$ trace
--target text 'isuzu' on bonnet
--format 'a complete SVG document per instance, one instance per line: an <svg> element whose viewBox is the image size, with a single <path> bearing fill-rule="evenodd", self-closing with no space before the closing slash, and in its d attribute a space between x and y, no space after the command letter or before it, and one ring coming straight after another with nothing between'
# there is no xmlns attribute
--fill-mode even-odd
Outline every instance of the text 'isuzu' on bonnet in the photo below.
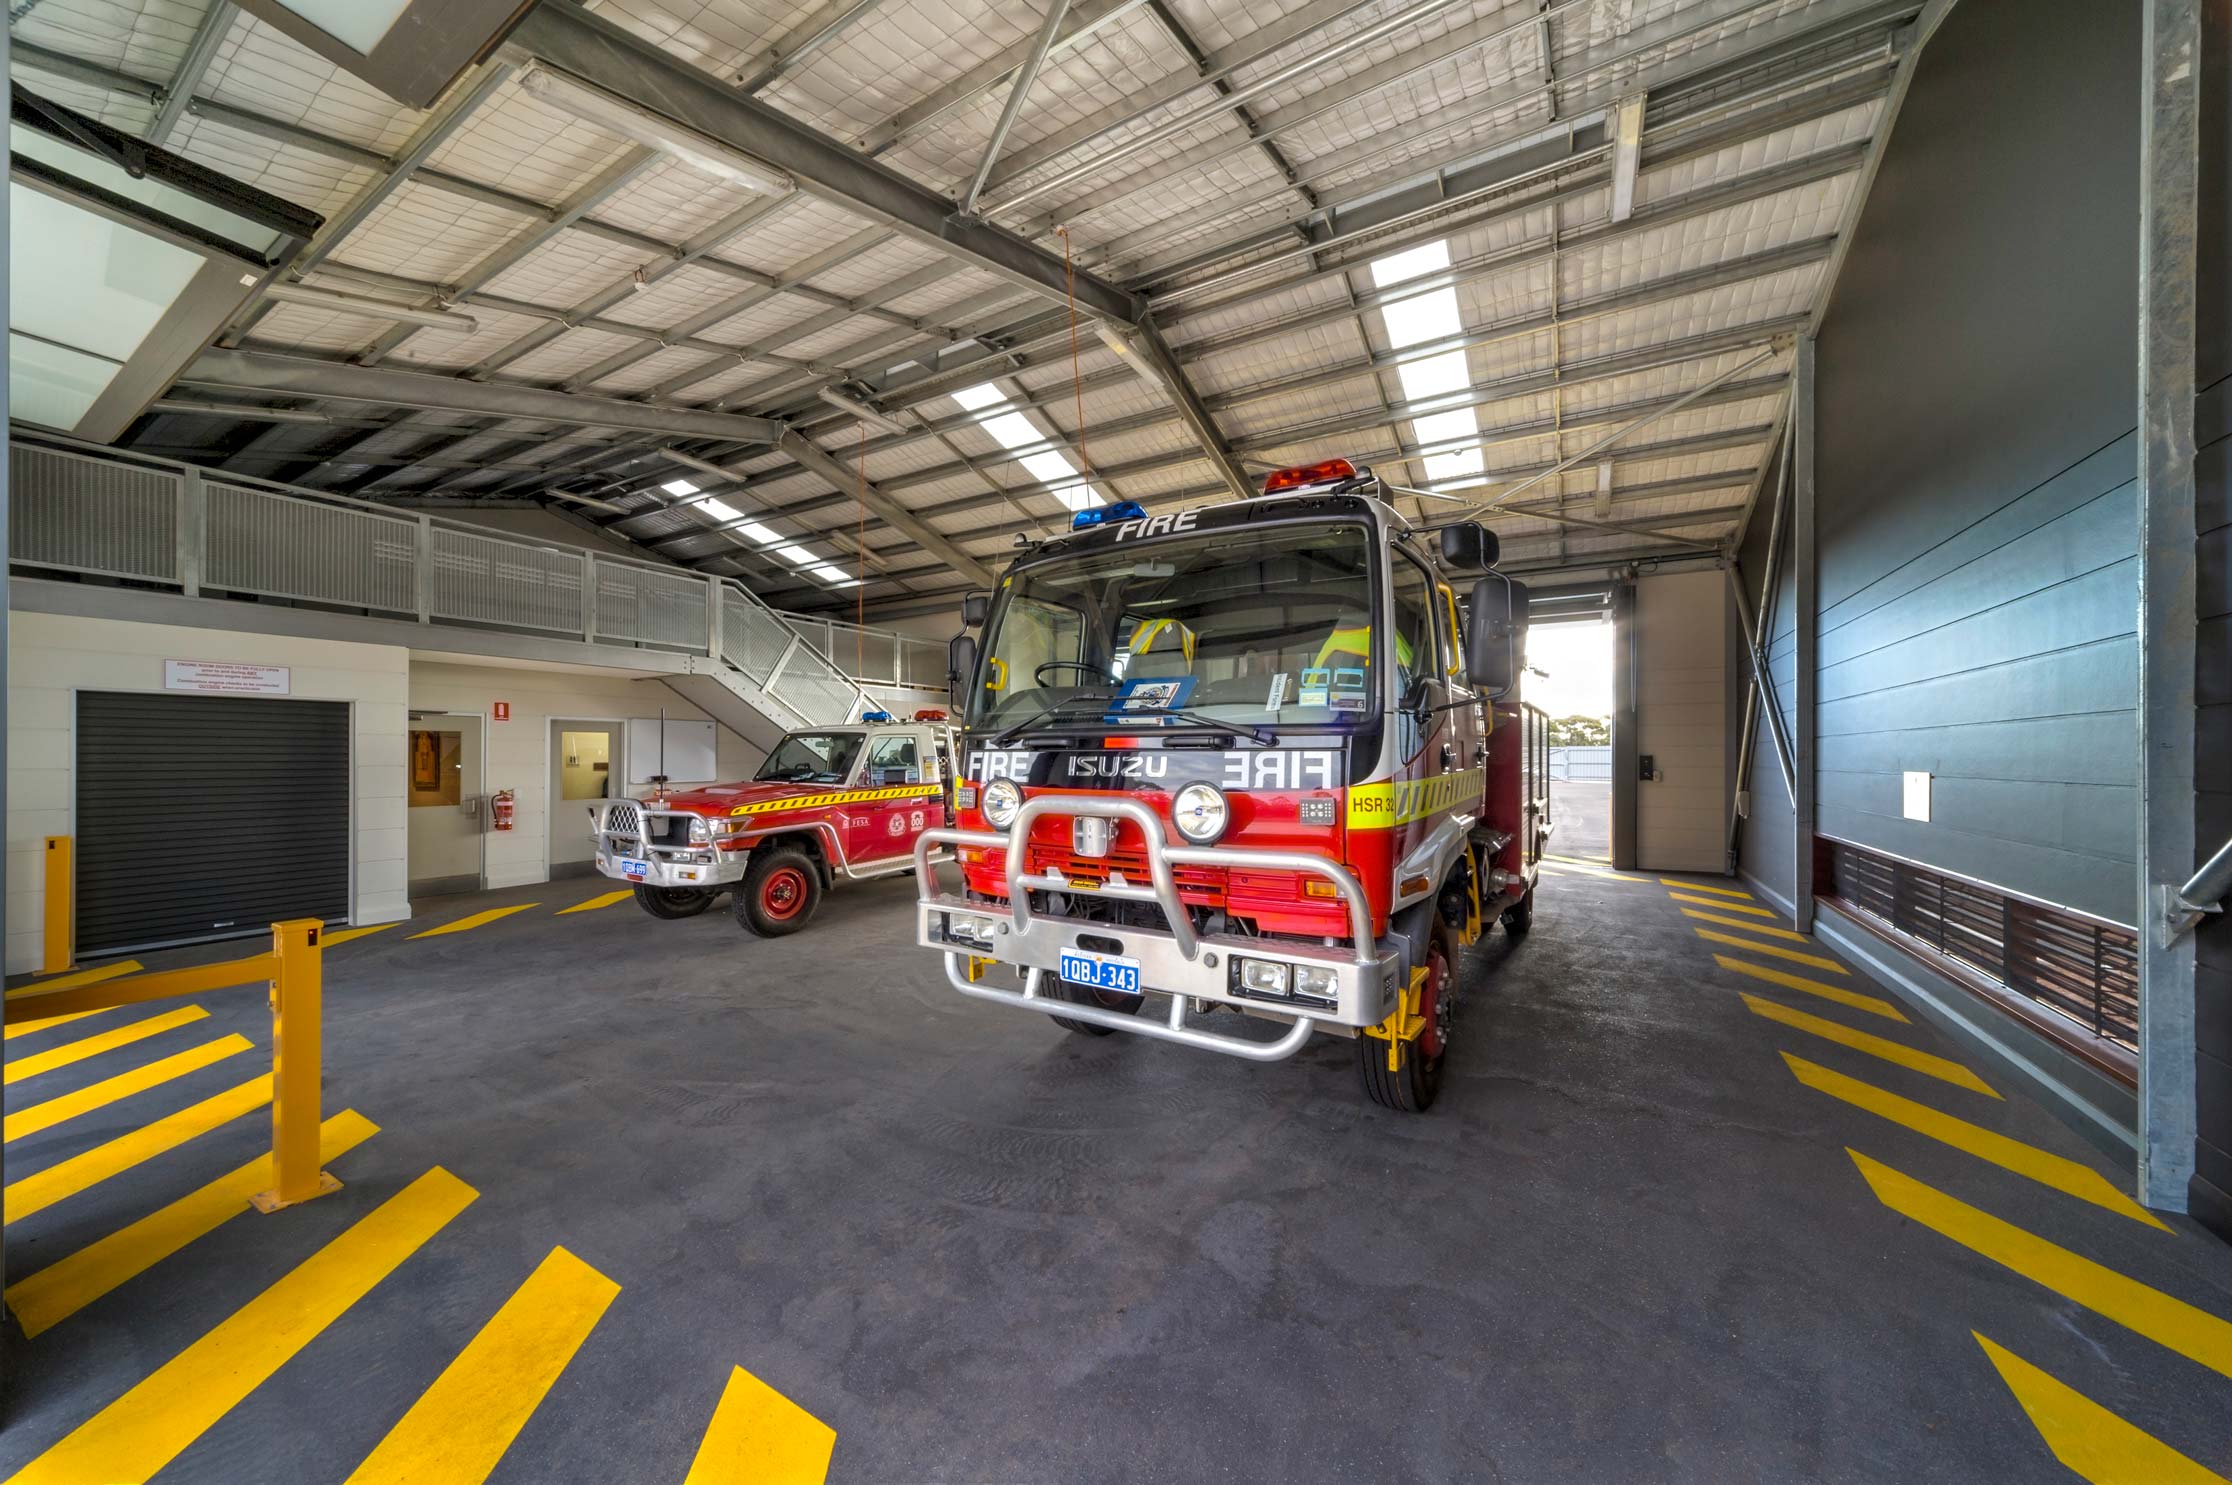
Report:
<svg viewBox="0 0 2232 1485"><path fill-rule="evenodd" d="M952 642L953 700L964 729L954 828L927 830L915 843L919 944L944 954L950 983L967 995L1048 1015L1077 1034L1128 1032L1259 1061L1289 1058L1316 1032L1356 1039L1366 1091L1392 1109L1421 1111L1434 1100L1453 1027L1458 957L1497 916L1515 937L1530 927L1539 856L1548 830L1545 718L1517 697L1526 590L1497 572L1495 535L1471 521L1442 528L1434 545L1401 514L1372 472L1339 460L1271 475L1258 499L1153 516L1130 502L1078 514L1071 533L1026 548L991 595L965 602L966 633ZM963 884L942 889L933 854L952 846ZM1274 1040L1218 1011L1288 1024ZM1468 631L1448 573L1470 584Z"/></svg>

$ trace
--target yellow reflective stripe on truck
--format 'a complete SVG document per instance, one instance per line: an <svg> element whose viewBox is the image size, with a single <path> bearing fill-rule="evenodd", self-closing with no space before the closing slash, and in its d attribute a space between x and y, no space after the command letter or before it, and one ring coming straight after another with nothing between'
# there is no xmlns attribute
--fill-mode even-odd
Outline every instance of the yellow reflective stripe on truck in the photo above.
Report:
<svg viewBox="0 0 2232 1485"><path fill-rule="evenodd" d="M1483 791L1483 774L1478 770L1464 770L1415 780L1371 782L1348 788L1346 822L1349 829L1383 829L1459 807L1478 799Z"/></svg>
<svg viewBox="0 0 2232 1485"><path fill-rule="evenodd" d="M731 818L749 815L901 798L934 796L942 793L942 786L937 784L921 784L832 793L749 803L731 808L728 813Z"/></svg>

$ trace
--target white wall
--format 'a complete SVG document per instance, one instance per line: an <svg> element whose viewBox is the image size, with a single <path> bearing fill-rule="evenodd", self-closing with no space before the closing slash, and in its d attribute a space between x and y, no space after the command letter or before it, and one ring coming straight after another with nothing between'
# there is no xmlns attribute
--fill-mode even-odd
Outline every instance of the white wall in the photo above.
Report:
<svg viewBox="0 0 2232 1485"><path fill-rule="evenodd" d="M1727 790L1726 727L1727 596L1724 575L1716 569L1699 572L1643 576L1638 582L1634 632L1639 754L1653 757L1659 778L1637 783L1637 865L1643 869L1720 872L1726 867Z"/></svg>
<svg viewBox="0 0 2232 1485"><path fill-rule="evenodd" d="M75 691L161 692L165 659L213 660L289 667L294 697L351 703L353 727L353 923L390 922L407 916L404 729L410 657L400 648L42 614L18 610L10 616L6 931L4 965L9 974L35 969L42 952L44 837L74 833Z"/></svg>
<svg viewBox="0 0 2232 1485"><path fill-rule="evenodd" d="M505 887L546 881L550 763L550 722L556 718L624 720L631 717L710 718L659 681L554 670L462 665L417 661L408 670L409 709L473 714L488 718L483 782L487 793L509 788L515 793L514 830L488 834L484 866L488 887ZM721 781L749 777L763 755L729 728L717 726L717 765ZM560 815L555 828L587 832L587 817L577 804L575 816ZM510 721L492 721L493 702L510 702ZM716 782L712 780L675 780L676 784ZM400 784L401 744L396 745Z"/></svg>

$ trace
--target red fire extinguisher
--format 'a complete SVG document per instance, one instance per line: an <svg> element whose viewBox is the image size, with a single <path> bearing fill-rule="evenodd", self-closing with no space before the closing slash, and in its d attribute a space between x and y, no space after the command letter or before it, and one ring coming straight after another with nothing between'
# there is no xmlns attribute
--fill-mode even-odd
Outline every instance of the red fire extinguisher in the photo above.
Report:
<svg viewBox="0 0 2232 1485"><path fill-rule="evenodd" d="M504 789L496 792L491 798L493 828L497 831L509 831L513 829L514 813L514 790Z"/></svg>

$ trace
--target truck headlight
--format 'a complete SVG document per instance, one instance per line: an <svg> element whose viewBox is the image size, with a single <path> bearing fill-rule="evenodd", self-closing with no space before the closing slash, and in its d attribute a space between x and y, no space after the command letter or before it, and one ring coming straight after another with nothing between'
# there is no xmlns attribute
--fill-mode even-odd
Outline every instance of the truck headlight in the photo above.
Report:
<svg viewBox="0 0 2232 1485"><path fill-rule="evenodd" d="M1329 1000L1336 998L1336 972L1329 967L1296 965L1293 970L1292 979L1294 992L1298 995L1304 995Z"/></svg>
<svg viewBox="0 0 2232 1485"><path fill-rule="evenodd" d="M1209 783L1195 782L1183 786L1173 798L1172 809L1173 822L1182 837L1198 846L1214 843L1224 833L1229 819L1229 805L1222 791Z"/></svg>
<svg viewBox="0 0 2232 1485"><path fill-rule="evenodd" d="M1011 825L1020 809L1022 800L1019 788L1011 781L1002 779L986 785L982 793L982 810L988 822L996 828L1004 829Z"/></svg>
<svg viewBox="0 0 2232 1485"><path fill-rule="evenodd" d="M710 841L710 829L706 818L694 815L690 820L688 831L688 839L694 843L704 843Z"/></svg>
<svg viewBox="0 0 2232 1485"><path fill-rule="evenodd" d="M1278 962L1241 957L1238 961L1239 982L1242 988L1248 991L1265 995L1285 996L1288 992L1289 974L1287 965Z"/></svg>
<svg viewBox="0 0 2232 1485"><path fill-rule="evenodd" d="M993 926L991 920L961 913L948 913L946 934L949 941L958 941L989 952L993 946Z"/></svg>

